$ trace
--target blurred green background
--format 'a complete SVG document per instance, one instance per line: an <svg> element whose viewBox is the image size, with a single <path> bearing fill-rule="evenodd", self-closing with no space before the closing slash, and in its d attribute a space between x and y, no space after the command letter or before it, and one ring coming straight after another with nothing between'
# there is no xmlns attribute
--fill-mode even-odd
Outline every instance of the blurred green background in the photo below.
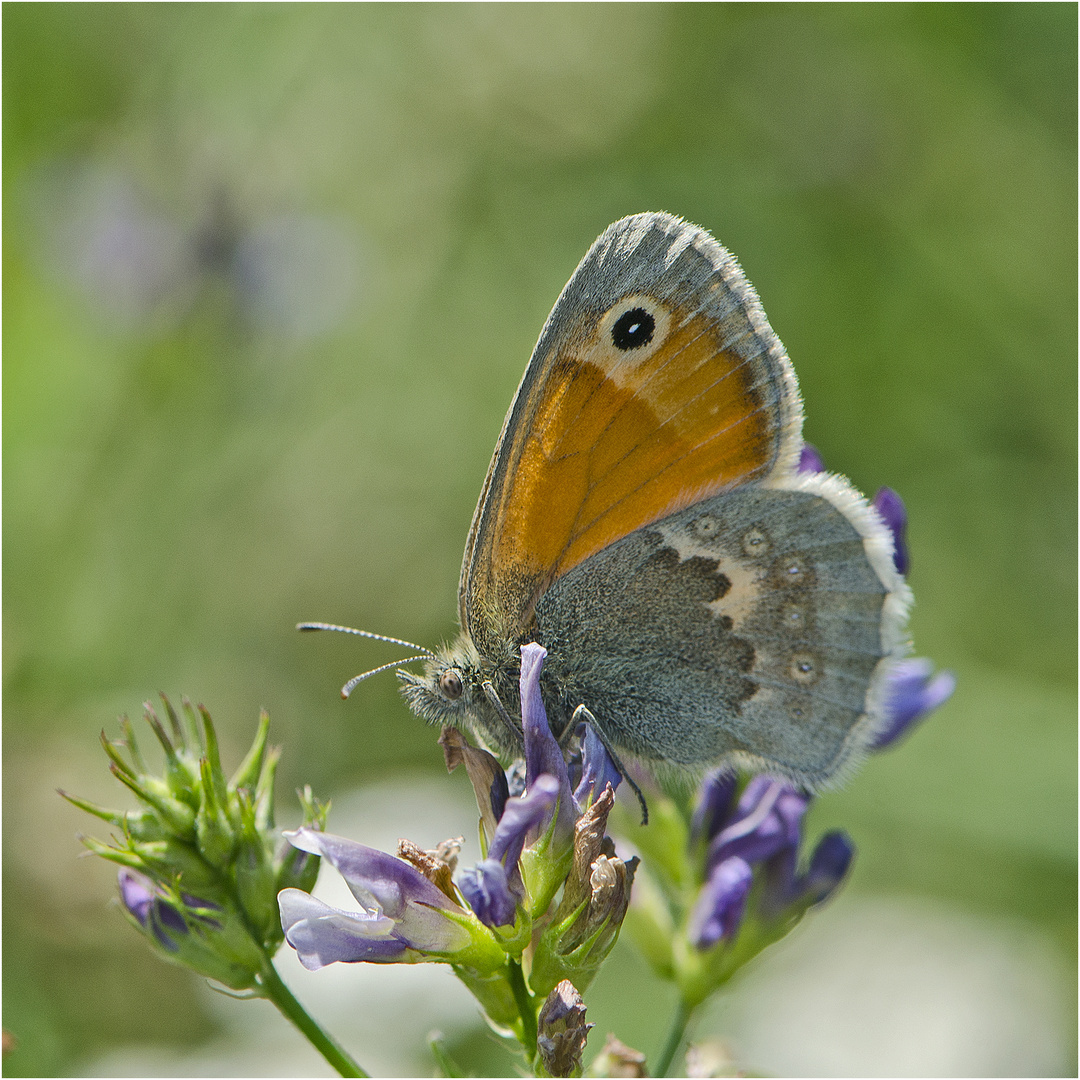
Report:
<svg viewBox="0 0 1080 1080"><path fill-rule="evenodd" d="M120 805L96 736L159 689L208 704L236 761L263 705L285 750L280 791L310 782L323 797L418 774L448 787L434 733L408 714L388 674L341 703L336 689L356 671L397 658L394 647L294 633L298 619L328 619L433 644L453 633L458 566L469 520L504 413L550 305L597 233L622 214L664 208L705 226L737 254L796 365L806 405L806 436L864 491L893 485L910 508L915 649L958 674L956 697L907 743L819 802L813 827L845 826L860 845L851 897L909 899L1024 941L1065 1057L1012 1065L1075 1074L1076 794L1077 9L1072 5L4 5L4 616L3 953L4 1025L17 1039L7 1075L74 1074L128 1045L192 1049L231 1037L216 1001L191 977L156 961L109 906L111 871L77 857L80 815L55 796L57 786ZM607 1027L651 1053L661 1038L664 996L623 942L614 971L595 986L596 1051ZM457 1043L489 1053L478 1027Z"/></svg>

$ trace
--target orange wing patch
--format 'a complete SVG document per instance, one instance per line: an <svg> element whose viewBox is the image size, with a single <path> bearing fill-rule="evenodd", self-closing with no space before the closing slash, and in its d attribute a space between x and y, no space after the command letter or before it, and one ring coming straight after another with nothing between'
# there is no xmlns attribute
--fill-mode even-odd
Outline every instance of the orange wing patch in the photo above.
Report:
<svg viewBox="0 0 1080 1080"><path fill-rule="evenodd" d="M764 403L766 388L758 383L759 365L717 347L708 323L699 317L687 321L632 371L604 369L594 363L568 356L558 359L526 408L533 414L514 457L513 482L503 488L493 547L494 563L515 577L548 583L614 541L686 505L765 472L774 458L775 411Z"/></svg>

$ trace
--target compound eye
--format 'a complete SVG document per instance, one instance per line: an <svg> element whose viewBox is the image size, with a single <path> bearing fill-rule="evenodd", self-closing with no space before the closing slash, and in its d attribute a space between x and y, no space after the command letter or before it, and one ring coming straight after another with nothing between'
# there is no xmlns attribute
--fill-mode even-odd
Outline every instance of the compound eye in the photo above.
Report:
<svg viewBox="0 0 1080 1080"><path fill-rule="evenodd" d="M457 700L462 695L463 687L459 673L453 669L447 669L441 675L439 679L439 688L444 697L450 700Z"/></svg>

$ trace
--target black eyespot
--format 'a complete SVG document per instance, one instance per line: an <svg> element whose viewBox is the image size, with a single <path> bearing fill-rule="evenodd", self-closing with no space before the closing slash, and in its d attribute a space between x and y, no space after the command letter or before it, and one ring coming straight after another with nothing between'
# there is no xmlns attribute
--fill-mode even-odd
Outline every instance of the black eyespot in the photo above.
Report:
<svg viewBox="0 0 1080 1080"><path fill-rule="evenodd" d="M624 351L639 348L649 343L652 339L655 327L655 318L643 308L635 307L622 314L612 327L612 338L616 347Z"/></svg>
<svg viewBox="0 0 1080 1080"><path fill-rule="evenodd" d="M447 669L441 675L439 679L439 688L444 697L450 700L457 700L461 696L463 689L461 679L457 671L453 669Z"/></svg>

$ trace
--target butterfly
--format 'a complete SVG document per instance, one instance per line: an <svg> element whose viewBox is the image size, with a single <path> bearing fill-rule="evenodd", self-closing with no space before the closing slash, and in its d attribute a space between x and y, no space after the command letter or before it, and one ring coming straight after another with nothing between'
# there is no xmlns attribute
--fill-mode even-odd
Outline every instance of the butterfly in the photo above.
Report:
<svg viewBox="0 0 1080 1080"><path fill-rule="evenodd" d="M540 685L552 732L566 743L581 720L589 721L623 771L620 754L660 771L700 775L707 767L730 766L781 776L811 791L838 777L859 758L885 723L886 675L906 650L905 627L911 592L894 565L893 536L875 509L842 476L799 472L803 409L794 370L736 259L705 230L666 213L643 213L611 224L586 253L547 319L504 423L468 534L459 584L460 636L444 650L422 651L424 674L398 670L405 699L425 721L464 729L503 757L520 755L519 648L534 640L548 649Z"/></svg>

